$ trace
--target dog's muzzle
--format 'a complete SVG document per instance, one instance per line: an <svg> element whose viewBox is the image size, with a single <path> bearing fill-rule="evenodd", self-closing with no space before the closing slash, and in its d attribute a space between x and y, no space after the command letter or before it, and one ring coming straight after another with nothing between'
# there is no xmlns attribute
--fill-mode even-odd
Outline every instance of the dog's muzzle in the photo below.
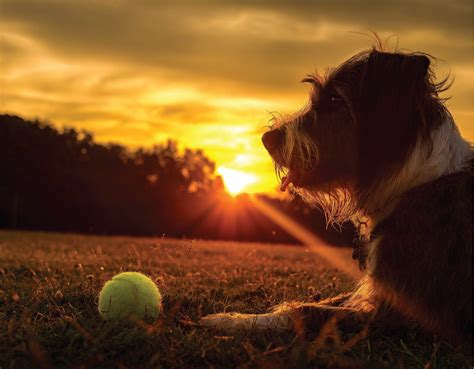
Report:
<svg viewBox="0 0 474 369"><path fill-rule="evenodd" d="M264 146L275 161L281 163L282 165L280 155L278 155L278 149L280 148L284 141L285 136L284 132L278 129L273 129L263 134L262 138L262 142ZM295 178L294 173L290 170L287 176L282 177L282 181L280 189L281 191L285 191L289 184L293 182Z"/></svg>
<svg viewBox="0 0 474 369"><path fill-rule="evenodd" d="M263 134L262 138L262 142L264 146L270 154L276 153L275 152L282 143L284 138L284 134L281 130L275 129L274 129Z"/></svg>

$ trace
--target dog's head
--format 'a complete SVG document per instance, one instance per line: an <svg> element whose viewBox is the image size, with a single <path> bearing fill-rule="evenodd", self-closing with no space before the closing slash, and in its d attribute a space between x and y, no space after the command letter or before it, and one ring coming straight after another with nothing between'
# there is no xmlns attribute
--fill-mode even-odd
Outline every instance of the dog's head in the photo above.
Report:
<svg viewBox="0 0 474 369"><path fill-rule="evenodd" d="M292 116L277 119L270 130L263 135L262 142L274 160L278 173L282 178L282 191L291 183L295 190L304 196L350 188L352 192L368 188L377 180L400 168L420 138L429 140L430 133L441 121L445 110L437 95L442 85L433 83L429 57L421 54L388 53L372 50L355 55L325 76L312 75L302 80L312 85L309 104L300 112Z"/></svg>

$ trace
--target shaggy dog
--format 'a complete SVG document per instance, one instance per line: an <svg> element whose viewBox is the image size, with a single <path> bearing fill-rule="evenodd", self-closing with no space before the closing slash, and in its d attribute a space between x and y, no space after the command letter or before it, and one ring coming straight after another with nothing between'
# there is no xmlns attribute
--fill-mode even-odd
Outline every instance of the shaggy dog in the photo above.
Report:
<svg viewBox="0 0 474 369"><path fill-rule="evenodd" d="M448 88L446 80L437 83L427 55L420 53L389 53L374 49L357 54L324 76L312 75L302 80L312 85L309 104L294 116L276 118L270 130L263 135L263 143L273 159L282 181L281 189L286 190L288 186L308 202L323 209L330 222L340 223L351 219L359 230L360 235L354 253L365 273L355 292L316 303L283 304L267 314L215 314L202 318L201 324L230 332L246 329L292 329L297 321L308 329L319 330L327 319L335 317L346 326L369 319L391 316L386 312L395 312L418 322L424 329L458 343L472 338L472 243L471 190L473 148L461 135L439 94Z"/></svg>

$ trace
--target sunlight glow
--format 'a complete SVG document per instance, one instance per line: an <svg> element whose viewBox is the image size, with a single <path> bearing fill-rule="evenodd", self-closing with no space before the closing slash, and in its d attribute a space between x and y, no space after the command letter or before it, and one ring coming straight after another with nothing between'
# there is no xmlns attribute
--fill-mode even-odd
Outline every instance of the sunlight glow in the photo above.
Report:
<svg viewBox="0 0 474 369"><path fill-rule="evenodd" d="M256 182L257 178L253 175L249 174L233 169L226 168L221 166L217 169L217 173L222 176L227 190L230 194L234 196L238 194L243 192L246 187L251 184Z"/></svg>

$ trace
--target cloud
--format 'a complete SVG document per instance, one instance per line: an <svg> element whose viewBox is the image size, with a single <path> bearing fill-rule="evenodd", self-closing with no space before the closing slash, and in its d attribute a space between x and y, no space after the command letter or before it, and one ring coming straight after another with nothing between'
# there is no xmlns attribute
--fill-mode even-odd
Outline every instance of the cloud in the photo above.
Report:
<svg viewBox="0 0 474 369"><path fill-rule="evenodd" d="M266 86L279 89L291 86L300 76L314 68L330 65L358 49L370 46L371 40L348 32L373 29L385 33L411 33L416 30L429 34L439 34L443 37L424 38L424 48L434 48L442 54L455 54L456 59L467 58L471 55L466 49L473 51L472 22L465 12L473 13L471 2L411 1L329 1L307 2L275 2L270 5L266 2L243 5L239 2L224 1L207 3L191 2L176 2L172 4L152 1L26 1L8 0L3 5L5 23L42 42L62 57L68 59L74 58L122 63L142 68L158 69L180 78L218 83L237 81L244 87Z"/></svg>

